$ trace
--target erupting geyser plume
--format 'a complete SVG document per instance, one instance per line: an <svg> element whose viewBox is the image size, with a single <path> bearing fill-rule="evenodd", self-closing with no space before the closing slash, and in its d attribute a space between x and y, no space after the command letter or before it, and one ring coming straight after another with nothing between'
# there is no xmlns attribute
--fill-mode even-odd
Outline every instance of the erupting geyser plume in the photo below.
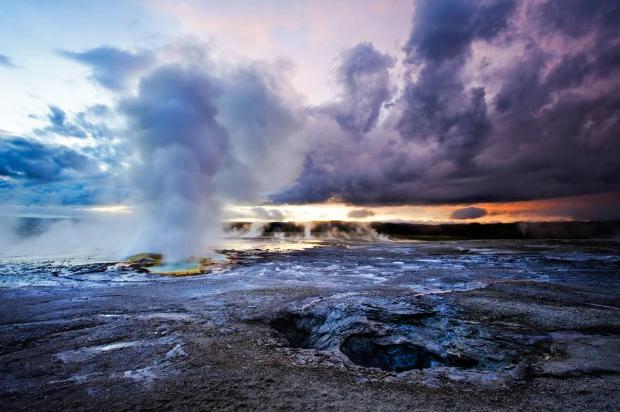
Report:
<svg viewBox="0 0 620 412"><path fill-rule="evenodd" d="M216 110L212 100L218 91L207 76L180 67L170 66L159 69L141 81L137 97L126 100L123 104L135 134L135 144L141 159L134 171L134 179L142 195L143 208L147 218L141 239L141 246L148 250L165 253L168 258L174 260L184 259L200 252L209 236L216 227L219 217L219 201L214 194L215 178L223 163L230 161L230 144L227 132L215 119Z"/></svg>
<svg viewBox="0 0 620 412"><path fill-rule="evenodd" d="M259 201L267 192L279 189L296 177L303 153L292 147L290 140L300 122L287 85L272 69L250 66L218 71L215 67L193 60L188 62L162 65L141 78L136 95L121 100L120 109L127 119L128 133L138 158L132 170L132 180L138 189L140 208L144 222L135 250L163 253L165 261L180 261L199 256L217 237L221 229L221 209L227 201Z"/></svg>

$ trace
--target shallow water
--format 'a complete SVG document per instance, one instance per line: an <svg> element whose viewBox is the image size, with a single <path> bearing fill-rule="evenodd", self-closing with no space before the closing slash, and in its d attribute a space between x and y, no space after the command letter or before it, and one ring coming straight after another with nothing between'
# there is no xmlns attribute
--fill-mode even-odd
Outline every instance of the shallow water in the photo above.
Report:
<svg viewBox="0 0 620 412"><path fill-rule="evenodd" d="M407 288L422 294L481 288L489 283L506 280L532 280L600 285L620 289L620 243L607 241L463 241L417 242L294 241L261 239L229 239L223 249L238 251L237 264L217 268L210 273L194 277L199 279L222 280L237 288L275 287L297 285L345 288L392 287ZM115 262L91 256L66 255L50 257L17 257L0 259L0 287L16 288L36 286L41 287L101 287L139 282L173 282L181 280L165 276L145 273L120 267Z"/></svg>

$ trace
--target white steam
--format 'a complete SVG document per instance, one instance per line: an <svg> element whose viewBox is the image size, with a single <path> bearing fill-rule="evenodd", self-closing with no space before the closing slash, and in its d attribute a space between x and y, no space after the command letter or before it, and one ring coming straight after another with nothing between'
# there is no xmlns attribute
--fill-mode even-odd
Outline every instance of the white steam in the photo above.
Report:
<svg viewBox="0 0 620 412"><path fill-rule="evenodd" d="M160 252L169 260L183 260L203 254L208 246L213 246L220 233L222 207L229 202L255 202L291 183L299 173L303 156L303 148L293 144L293 136L301 123L294 97L288 86L273 69L255 66L238 67L223 70L194 61L159 66L141 79L136 94L121 100L120 109L127 119L127 137L131 142L137 158L132 171L132 180L139 194L139 213L146 219L134 249L138 251Z"/></svg>

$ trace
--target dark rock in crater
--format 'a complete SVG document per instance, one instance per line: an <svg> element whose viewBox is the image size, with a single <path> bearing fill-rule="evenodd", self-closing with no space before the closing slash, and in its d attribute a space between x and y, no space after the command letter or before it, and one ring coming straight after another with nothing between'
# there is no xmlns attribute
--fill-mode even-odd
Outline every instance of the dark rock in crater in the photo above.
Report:
<svg viewBox="0 0 620 412"><path fill-rule="evenodd" d="M534 347L544 346L544 340L496 331L459 318L451 309L441 305L433 307L427 302L398 302L383 298L365 297L356 297L349 299L339 297L338 303L329 300L303 305L300 309L282 313L270 322L270 326L279 332L293 348L324 350L343 353L353 363L363 367L399 372L410 370L443 367L494 371L514 368Z"/></svg>
<svg viewBox="0 0 620 412"><path fill-rule="evenodd" d="M314 332L319 329L326 319L322 318L317 318L310 316L302 316L291 314L286 314L271 321L271 326L282 334L292 347L301 348L312 348L315 341L315 336Z"/></svg>
<svg viewBox="0 0 620 412"><path fill-rule="evenodd" d="M387 343L384 338L379 336L367 335L351 335L344 340L340 348L343 353L356 364L366 367L373 367L388 371L394 371L398 372L415 369L422 369L431 368L443 363L441 358L423 347L409 343Z"/></svg>

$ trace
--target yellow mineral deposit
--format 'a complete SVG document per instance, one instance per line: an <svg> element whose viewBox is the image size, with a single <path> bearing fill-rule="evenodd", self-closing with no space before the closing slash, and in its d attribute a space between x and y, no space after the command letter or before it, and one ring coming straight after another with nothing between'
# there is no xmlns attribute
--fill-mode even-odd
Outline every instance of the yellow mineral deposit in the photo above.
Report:
<svg viewBox="0 0 620 412"><path fill-rule="evenodd" d="M225 255L217 253L213 253L210 257L197 258L182 262L166 262L161 254L151 253L140 253L129 257L123 262L118 265L123 266L127 266L150 273L159 275L178 276L189 276L207 273L217 268L220 269L231 263L231 260Z"/></svg>

